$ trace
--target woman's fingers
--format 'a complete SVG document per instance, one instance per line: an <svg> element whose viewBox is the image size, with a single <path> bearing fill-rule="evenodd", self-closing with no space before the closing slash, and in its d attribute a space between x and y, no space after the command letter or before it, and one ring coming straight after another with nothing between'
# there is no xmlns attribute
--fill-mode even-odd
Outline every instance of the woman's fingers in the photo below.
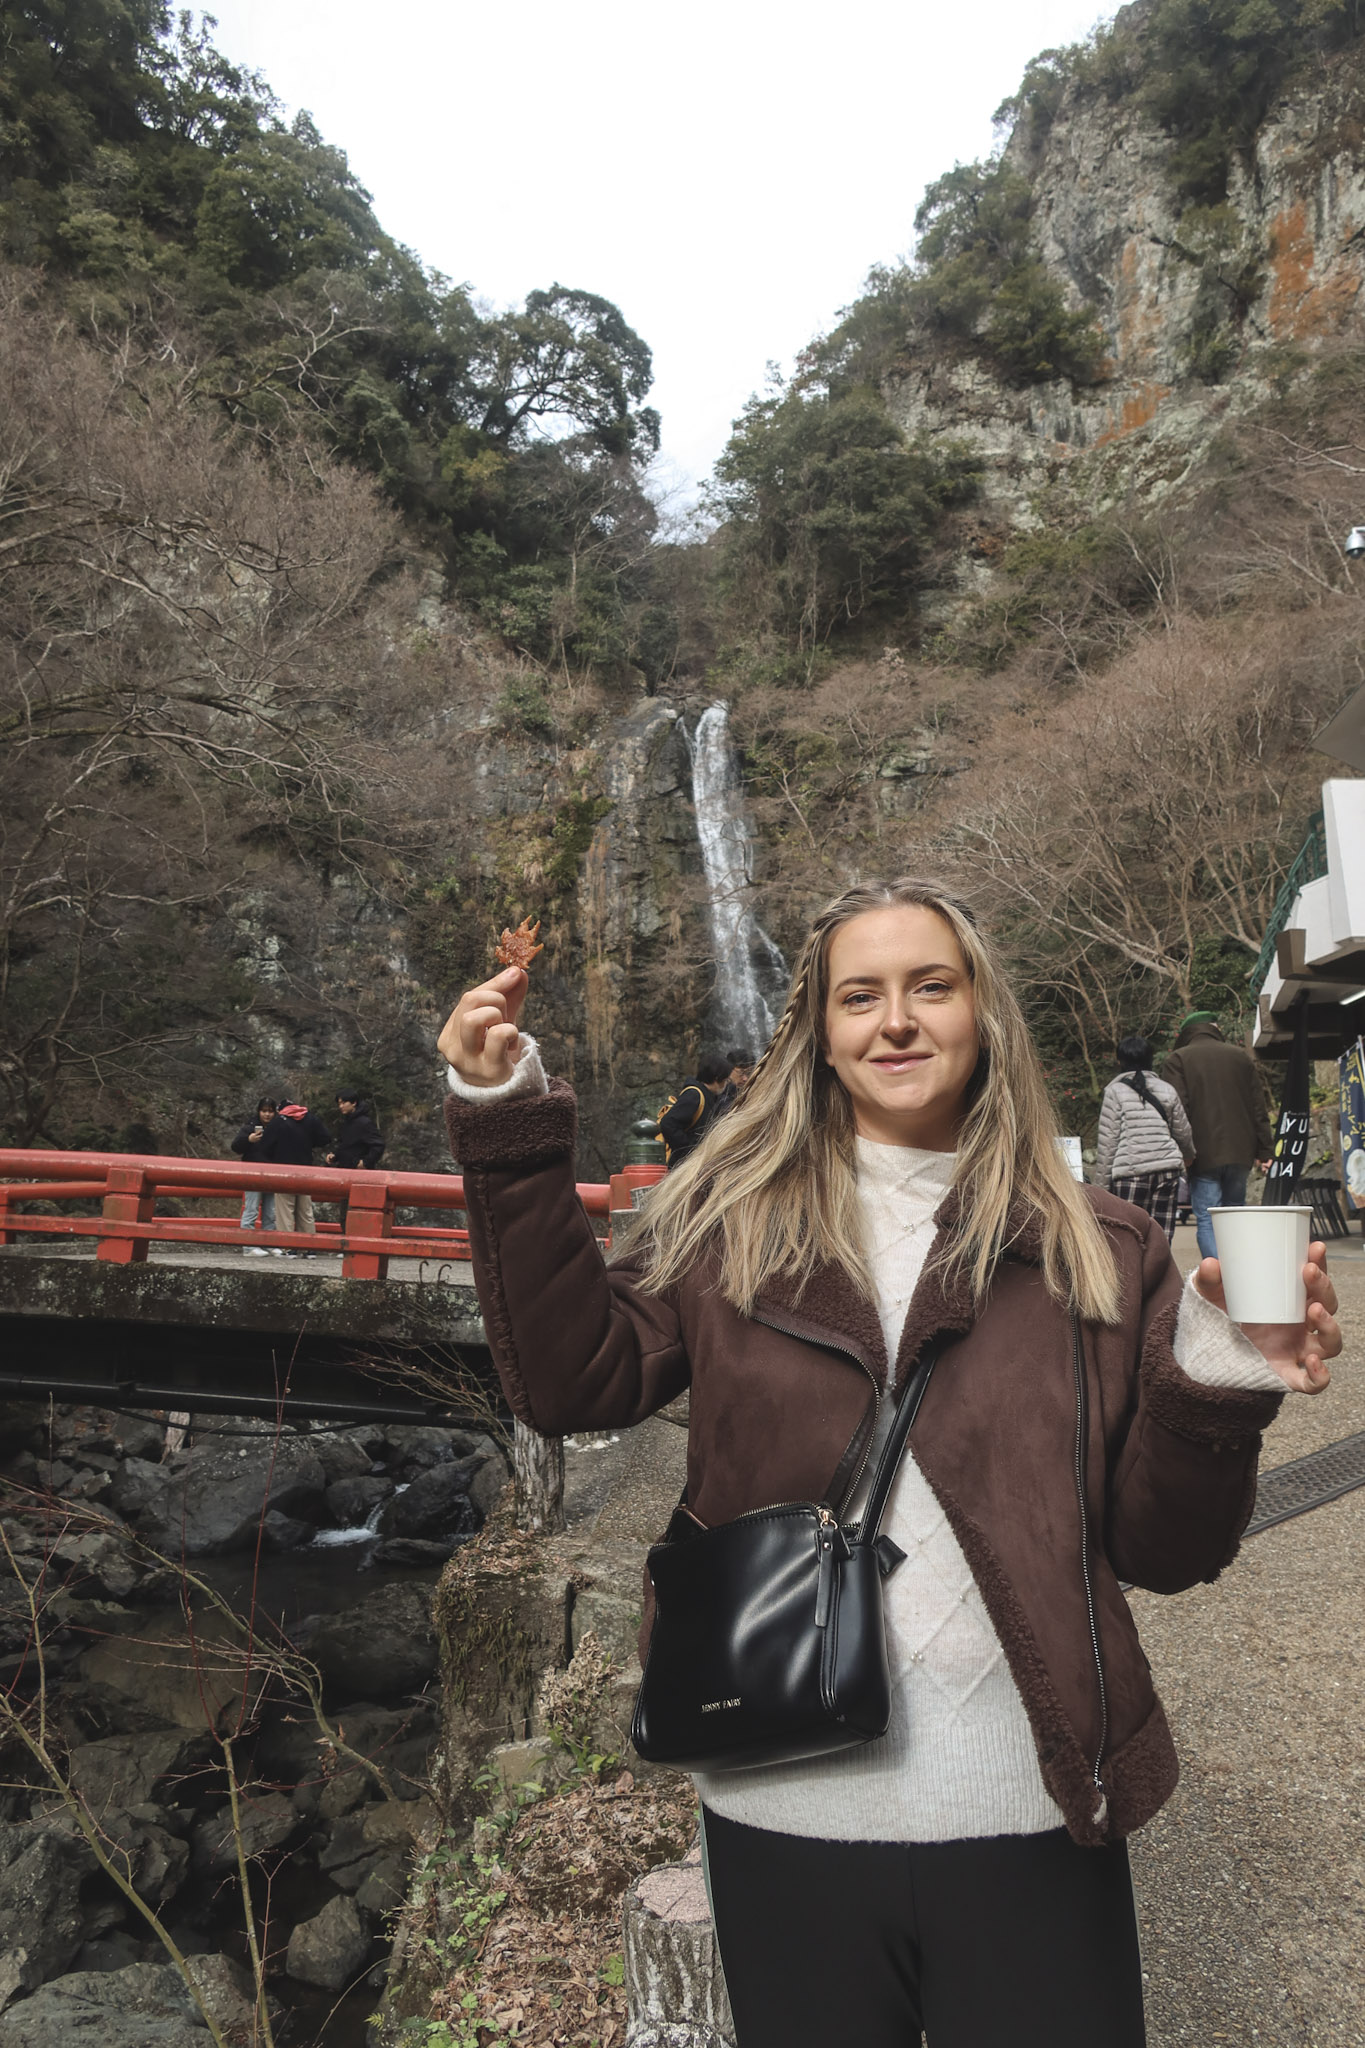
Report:
<svg viewBox="0 0 1365 2048"><path fill-rule="evenodd" d="M1194 1275L1195 1290L1206 1300L1219 1309L1226 1310L1225 1294L1222 1281L1220 1262L1213 1256L1202 1260Z"/></svg>
<svg viewBox="0 0 1365 2048"><path fill-rule="evenodd" d="M497 1023L488 1030L484 1048L486 1065L499 1069L507 1078L516 1061L520 1043L520 1033L515 1023Z"/></svg>
<svg viewBox="0 0 1365 2048"><path fill-rule="evenodd" d="M1336 1291L1327 1270L1326 1249L1324 1242L1318 1241L1309 1245L1307 1262L1303 1270L1306 1289L1310 1303L1318 1301L1334 1316L1339 1305Z"/></svg>
<svg viewBox="0 0 1365 2048"><path fill-rule="evenodd" d="M508 1078L517 1058L520 1036L517 1023L528 985L528 978L522 969L511 966L463 996L437 1038L437 1049L463 1079L486 1086Z"/></svg>

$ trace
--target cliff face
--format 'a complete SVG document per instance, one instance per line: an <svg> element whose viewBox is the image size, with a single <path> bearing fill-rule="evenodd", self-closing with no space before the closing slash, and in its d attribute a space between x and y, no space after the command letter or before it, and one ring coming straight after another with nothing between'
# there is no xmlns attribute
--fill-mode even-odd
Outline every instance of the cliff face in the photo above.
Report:
<svg viewBox="0 0 1365 2048"><path fill-rule="evenodd" d="M1358 45L1331 60L1272 108L1248 158L1235 161L1226 206L1182 214L1168 172L1173 145L1130 104L1115 104L1092 85L1071 83L1044 132L1025 119L1010 137L1005 160L1033 184L1033 243L1073 305L1092 309L1108 341L1108 357L1093 385L1065 381L1013 388L974 355L946 356L923 336L911 342L911 369L887 396L906 433L964 441L984 458L988 508L1012 525L1037 524L1033 500L1041 486L1061 479L1093 510L1126 496L1159 497L1187 479L1221 417L1259 402L1300 362L1359 333L1365 266L1365 65Z"/></svg>
<svg viewBox="0 0 1365 2048"><path fill-rule="evenodd" d="M580 1097L580 1173L598 1179L619 1168L630 1123L659 1107L686 1069L707 991L704 891L692 804L689 754L675 707L657 698L589 721L568 745L553 736L509 731L496 713L496 670L488 700L452 736L438 714L429 734L430 774L441 779L449 809L431 825L453 880L405 899L342 870L325 881L301 871L292 891L256 892L239 898L235 920L239 965L254 995L238 1026L251 1043L252 1089L284 1085L329 1113L322 1077L363 1056L386 1078L381 1090L391 1166L439 1169L445 1156L435 1035L458 994L496 969L491 950L499 927L524 915L541 918L544 952L535 965L524 1021L540 1041L548 1070L572 1080ZM214 1132L241 1115L235 1099L210 1082L175 1142L212 1151ZM163 1150L173 1141L157 1119Z"/></svg>

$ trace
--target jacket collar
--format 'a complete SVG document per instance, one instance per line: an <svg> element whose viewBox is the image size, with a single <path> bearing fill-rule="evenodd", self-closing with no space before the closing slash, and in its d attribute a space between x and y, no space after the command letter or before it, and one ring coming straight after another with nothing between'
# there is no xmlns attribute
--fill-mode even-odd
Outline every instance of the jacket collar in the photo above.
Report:
<svg viewBox="0 0 1365 2048"><path fill-rule="evenodd" d="M803 1286L783 1275L767 1283L755 1307L760 1321L772 1317L791 1334L854 1355L883 1388L887 1380L887 1358L881 1323L875 1304L860 1292L842 1267L826 1262L817 1267ZM976 1320L969 1275L946 1264L946 1253L962 1208L957 1190L951 1188L935 1214L936 1233L909 1305L898 1348L895 1384L903 1385L925 1343L938 1334L963 1334ZM1042 1225L1036 1213L1017 1201L1010 1209L1006 1256L1036 1265L1042 1258Z"/></svg>

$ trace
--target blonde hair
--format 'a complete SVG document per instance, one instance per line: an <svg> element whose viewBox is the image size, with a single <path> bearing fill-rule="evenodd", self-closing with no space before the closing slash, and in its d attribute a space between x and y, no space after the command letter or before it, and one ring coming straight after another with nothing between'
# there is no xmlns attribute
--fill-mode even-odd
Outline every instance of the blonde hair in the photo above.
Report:
<svg viewBox="0 0 1365 2048"><path fill-rule="evenodd" d="M929 910L951 927L972 982L981 1053L967 1092L953 1185L961 1206L944 1254L947 1268L965 1273L978 1305L1021 1223L1034 1220L1041 1233L1043 1274L1048 1293L1090 1320L1112 1324L1119 1316L1116 1262L1093 1211L1065 1163L1035 1048L1016 998L989 940L964 902L935 881L910 878L851 886L818 913L802 950L778 1028L735 1105L715 1123L689 1158L656 1189L625 1236L623 1250L642 1260L642 1285L656 1293L681 1280L706 1252L718 1251L720 1291L742 1312L749 1313L766 1284L782 1275L801 1284L820 1263L837 1262L873 1297L856 1194L855 1122L849 1096L824 1056L829 943L838 928L869 911L902 904Z"/></svg>

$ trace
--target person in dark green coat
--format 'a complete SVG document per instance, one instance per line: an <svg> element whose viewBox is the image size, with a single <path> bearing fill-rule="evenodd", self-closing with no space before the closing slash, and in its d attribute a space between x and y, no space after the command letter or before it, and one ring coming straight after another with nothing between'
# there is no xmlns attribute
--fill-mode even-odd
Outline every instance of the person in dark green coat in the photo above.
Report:
<svg viewBox="0 0 1365 2048"><path fill-rule="evenodd" d="M1183 1020L1173 1051L1163 1066L1162 1077L1174 1087L1189 1120L1196 1148L1188 1180L1201 1257L1217 1256L1210 1211L1215 1206L1239 1206L1245 1202L1248 1173L1253 1162L1268 1166L1273 1144L1260 1076L1249 1052L1226 1041L1212 1012L1195 1010Z"/></svg>

